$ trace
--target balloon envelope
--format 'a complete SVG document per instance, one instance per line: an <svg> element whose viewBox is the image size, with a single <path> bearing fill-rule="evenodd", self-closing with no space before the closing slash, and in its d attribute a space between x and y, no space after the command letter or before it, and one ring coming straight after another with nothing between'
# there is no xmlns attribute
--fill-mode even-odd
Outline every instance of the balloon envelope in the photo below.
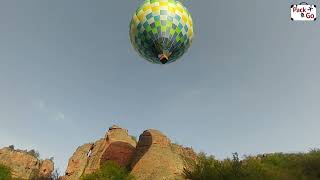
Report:
<svg viewBox="0 0 320 180"><path fill-rule="evenodd" d="M130 24L130 40L135 50L145 59L153 63L160 64L164 64L173 62L180 58L185 53L192 43L193 35L193 23L191 15L181 2L174 0L145 0L142 5L138 8L134 14Z"/></svg>

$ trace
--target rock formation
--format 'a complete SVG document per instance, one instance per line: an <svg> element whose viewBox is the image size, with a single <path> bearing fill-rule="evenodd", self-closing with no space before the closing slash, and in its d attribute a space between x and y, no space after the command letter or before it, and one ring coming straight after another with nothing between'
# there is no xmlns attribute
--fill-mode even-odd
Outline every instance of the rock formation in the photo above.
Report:
<svg viewBox="0 0 320 180"><path fill-rule="evenodd" d="M0 164L2 164L10 168L11 168L13 178L22 179L30 179L33 177L49 177L53 171L54 169L54 163L50 160L40 160L37 158L33 156L26 151L19 150L15 150L11 148L5 147L7 148L0 149Z"/></svg>
<svg viewBox="0 0 320 180"><path fill-rule="evenodd" d="M79 147L69 160L68 165L65 176L61 178L64 180L76 180L80 178L84 174L89 174L99 169L103 163L109 160L115 161L115 162L124 167L129 166L134 154L136 145L136 141L132 137L128 135L128 130L124 129L117 126L111 126L105 136L105 137L95 142L96 143L85 144Z"/></svg>
<svg viewBox="0 0 320 180"><path fill-rule="evenodd" d="M131 172L137 179L142 180L158 180L169 179L167 180L176 179L183 179L181 175L183 171L184 166L184 162L183 157L187 156L191 158L195 158L195 154L192 149L182 147L176 144L172 144L168 138L158 130L145 130L140 136L135 155L131 165L132 170Z"/></svg>
<svg viewBox="0 0 320 180"><path fill-rule="evenodd" d="M89 174L98 170L105 162L110 160L115 162L119 165L126 168L139 180L176 180L183 179L182 174L184 167L184 157L195 159L196 153L190 148L185 148L179 145L171 143L170 139L158 130L146 130L140 135L138 143L133 137L129 135L127 130L114 125L110 127L104 138L92 143L88 143L78 147L69 160L67 168L64 176L59 179L64 180L79 180L82 175ZM54 169L53 161L49 160L39 160L36 156L29 152L20 150L15 150L9 147L0 149L0 163L12 169L13 178L21 179L31 179L34 177L50 177Z"/></svg>
<svg viewBox="0 0 320 180"><path fill-rule="evenodd" d="M182 179L181 175L184 167L183 157L186 156L192 158L196 158L196 155L191 148L184 148L178 145L172 144L170 140L158 130L146 130L140 135L138 145L129 134L127 130L113 125L106 134L105 137L93 143L85 144L79 147L69 160L68 166L64 177L61 178L64 180L78 180L82 175L91 173L99 169L103 163L109 160L114 161L123 167L128 167L132 174L139 180Z"/></svg>

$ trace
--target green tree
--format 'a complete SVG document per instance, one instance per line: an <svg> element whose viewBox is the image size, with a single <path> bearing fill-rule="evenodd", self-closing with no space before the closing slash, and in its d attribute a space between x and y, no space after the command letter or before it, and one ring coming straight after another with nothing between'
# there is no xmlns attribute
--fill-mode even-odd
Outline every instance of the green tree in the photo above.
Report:
<svg viewBox="0 0 320 180"><path fill-rule="evenodd" d="M36 158L40 158L40 156L39 152L33 149L32 149L27 152L27 153L35 157Z"/></svg>
<svg viewBox="0 0 320 180"><path fill-rule="evenodd" d="M107 161L101 168L101 169L96 172L92 173L93 174L86 175L81 178L83 180L134 180L135 178L131 175L129 173L126 169L121 167L114 162L110 161Z"/></svg>
<svg viewBox="0 0 320 180"><path fill-rule="evenodd" d="M5 166L0 164L0 180L11 180L11 172L10 168L9 168Z"/></svg>
<svg viewBox="0 0 320 180"><path fill-rule="evenodd" d="M212 156L208 156L204 153L200 153L198 156L197 161L195 161L185 156L185 160L186 166L184 170L183 174L186 179L195 180L207 180L211 179L213 180L217 179L222 179L221 172L222 168L223 168L221 163Z"/></svg>
<svg viewBox="0 0 320 180"><path fill-rule="evenodd" d="M15 146L14 145L10 145L9 148L9 149L14 150L15 150Z"/></svg>

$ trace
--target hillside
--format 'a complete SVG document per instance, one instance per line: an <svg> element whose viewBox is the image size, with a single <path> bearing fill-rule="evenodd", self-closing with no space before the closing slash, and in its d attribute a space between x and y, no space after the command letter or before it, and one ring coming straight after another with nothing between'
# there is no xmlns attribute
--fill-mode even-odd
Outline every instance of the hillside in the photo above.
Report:
<svg viewBox="0 0 320 180"><path fill-rule="evenodd" d="M45 180L102 180L106 179L125 180L181 180L185 179L196 180L320 180L320 150L314 149L307 153L276 153L239 157L237 153L233 153L232 158L227 158L223 160L219 160L212 156L201 153L197 154L191 149L172 143L170 139L161 132L153 129L145 130L139 137L138 141L128 133L128 130L114 125L106 133L103 138L91 143L87 143L78 147L68 161L68 165L64 175L58 178L56 174L53 177L54 167L52 160L40 160L36 151L17 150L12 147L7 147L0 150L0 180L10 180L13 178L20 179Z"/></svg>

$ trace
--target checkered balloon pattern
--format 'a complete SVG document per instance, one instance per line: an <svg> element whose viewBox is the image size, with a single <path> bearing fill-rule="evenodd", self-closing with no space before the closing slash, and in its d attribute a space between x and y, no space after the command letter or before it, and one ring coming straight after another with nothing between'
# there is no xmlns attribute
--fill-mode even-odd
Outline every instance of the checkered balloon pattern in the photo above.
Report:
<svg viewBox="0 0 320 180"><path fill-rule="evenodd" d="M145 0L142 5L138 8L134 14L130 24L130 40L136 51L145 59L153 63L160 64L165 64L160 61L160 56L164 54L168 57L166 63L170 63L175 61L183 55L191 45L193 37L193 23L191 15L181 2L174 0Z"/></svg>

